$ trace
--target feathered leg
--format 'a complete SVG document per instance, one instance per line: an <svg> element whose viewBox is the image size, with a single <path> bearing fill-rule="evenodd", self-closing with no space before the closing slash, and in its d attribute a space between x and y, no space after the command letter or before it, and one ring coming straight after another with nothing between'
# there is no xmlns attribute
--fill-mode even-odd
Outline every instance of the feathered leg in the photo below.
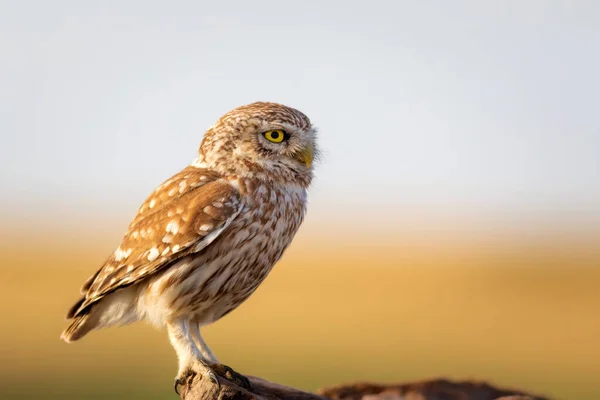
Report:
<svg viewBox="0 0 600 400"><path fill-rule="evenodd" d="M220 364L217 359L201 336L200 330L200 326L198 323L192 322L190 328L192 336L194 337L198 345L198 349L202 354L205 360L210 362L212 370L217 374L243 388L250 388L251 386L250 382L247 377L235 371L227 365Z"/></svg>
<svg viewBox="0 0 600 400"><path fill-rule="evenodd" d="M177 354L179 363L179 367L177 375L175 379L175 391L178 392L178 386L184 384L189 376L199 374L210 379L219 386L218 378L201 353L195 343L191 334L189 321L180 319L167 323L167 329L170 341Z"/></svg>
<svg viewBox="0 0 600 400"><path fill-rule="evenodd" d="M200 329L200 324L192 322L190 327L191 333L198 345L199 350L203 356L206 360L212 363L218 363L217 359L201 336Z"/></svg>

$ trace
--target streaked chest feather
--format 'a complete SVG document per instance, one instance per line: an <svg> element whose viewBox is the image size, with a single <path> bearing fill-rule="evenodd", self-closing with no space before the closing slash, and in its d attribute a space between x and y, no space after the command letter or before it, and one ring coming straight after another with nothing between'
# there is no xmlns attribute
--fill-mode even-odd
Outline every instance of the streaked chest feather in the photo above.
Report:
<svg viewBox="0 0 600 400"><path fill-rule="evenodd" d="M304 189L296 187L269 187L265 185L246 185L243 208L239 215L223 233L209 246L201 252L182 259L149 283L140 300L145 314L151 313L150 320L163 320L169 316L187 314L194 315L196 319L212 322L241 304L260 284L291 242L304 217L306 202L306 193Z"/></svg>

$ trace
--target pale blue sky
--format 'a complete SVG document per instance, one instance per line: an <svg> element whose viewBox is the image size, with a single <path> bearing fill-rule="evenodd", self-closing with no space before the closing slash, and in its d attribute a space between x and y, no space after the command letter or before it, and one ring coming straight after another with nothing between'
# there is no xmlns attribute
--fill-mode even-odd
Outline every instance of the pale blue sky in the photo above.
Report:
<svg viewBox="0 0 600 400"><path fill-rule="evenodd" d="M323 215L340 215L353 209L405 208L481 210L492 212L538 212L600 215L600 1L312 1L302 2L268 1L209 2L195 1L0 1L0 155L1 203L36 207L34 211L85 210L108 216L112 211L130 215L156 185L192 160L205 129L230 108L258 100L281 102L304 111L320 129L320 142L325 154L311 198L311 207Z"/></svg>

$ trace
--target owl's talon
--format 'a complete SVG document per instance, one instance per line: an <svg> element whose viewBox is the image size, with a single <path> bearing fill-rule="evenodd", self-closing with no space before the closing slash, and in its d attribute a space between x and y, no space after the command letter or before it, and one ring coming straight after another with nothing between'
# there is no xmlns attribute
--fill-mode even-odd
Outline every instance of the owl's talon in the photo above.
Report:
<svg viewBox="0 0 600 400"><path fill-rule="evenodd" d="M211 383L215 385L218 393L221 388L219 377L213 370L211 366L202 361L196 360L198 361L190 366L190 367L177 377L175 378L174 383L174 390L177 395L181 395L180 391L180 387L187 385L191 385L192 381L196 375L201 375L201 378L207 378Z"/></svg>
<svg viewBox="0 0 600 400"><path fill-rule="evenodd" d="M191 369L189 369L186 371L181 375L175 378L174 383L174 390L178 396L179 395L180 395L179 387L188 384L191 378L193 378L196 374L196 372Z"/></svg>
<svg viewBox="0 0 600 400"><path fill-rule="evenodd" d="M207 373L209 379L211 382L212 383L216 385L217 393L220 391L221 385L220 387L220 382L217 375L211 370L211 371Z"/></svg>
<svg viewBox="0 0 600 400"><path fill-rule="evenodd" d="M220 389L220 382L217 375L211 366L206 363L202 361L198 361L198 363L195 367L194 370L198 373L204 378L208 378L211 383L215 384L218 392Z"/></svg>
<svg viewBox="0 0 600 400"><path fill-rule="evenodd" d="M224 364L212 364L212 370L216 372L220 376L228 380L236 385L245 389L249 389L251 386L250 380L245 376L237 372L230 367Z"/></svg>
<svg viewBox="0 0 600 400"><path fill-rule="evenodd" d="M175 378L174 381L174 387L173 385L174 390L177 395L181 395L180 391L179 390L180 386L182 386L186 384L186 378Z"/></svg>

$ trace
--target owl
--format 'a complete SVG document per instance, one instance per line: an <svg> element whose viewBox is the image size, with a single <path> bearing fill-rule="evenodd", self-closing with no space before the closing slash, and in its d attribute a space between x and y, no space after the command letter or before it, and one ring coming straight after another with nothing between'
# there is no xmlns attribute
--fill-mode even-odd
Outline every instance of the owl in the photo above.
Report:
<svg viewBox="0 0 600 400"><path fill-rule="evenodd" d="M200 328L218 320L236 308L254 292L283 254L301 225L306 211L307 190L313 179L313 158L317 155L316 132L307 116L295 109L277 103L257 102L234 109L223 116L205 133L195 160L155 189L139 209L117 249L97 272L84 283L81 289L82 296L68 311L69 324L60 337L67 342L77 341L93 330L144 321L166 328L171 343L177 354L179 367L175 382L175 389L192 375L199 374L218 384L215 366L220 365L200 334Z"/></svg>

